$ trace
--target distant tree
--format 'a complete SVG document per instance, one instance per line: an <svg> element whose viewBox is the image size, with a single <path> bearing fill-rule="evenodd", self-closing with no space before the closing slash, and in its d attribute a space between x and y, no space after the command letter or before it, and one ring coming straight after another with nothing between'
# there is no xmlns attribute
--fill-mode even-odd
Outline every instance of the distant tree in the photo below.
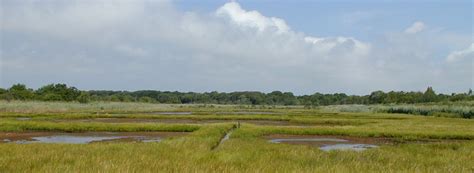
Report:
<svg viewBox="0 0 474 173"><path fill-rule="evenodd" d="M119 94L114 94L110 96L108 97L110 98L107 98L108 101L119 102L121 101L120 96Z"/></svg>
<svg viewBox="0 0 474 173"><path fill-rule="evenodd" d="M181 102L178 97L178 96L174 94L171 92L164 92L158 97L158 101L161 103L167 103L171 104L176 103L181 103Z"/></svg>
<svg viewBox="0 0 474 173"><path fill-rule="evenodd" d="M89 101L106 101L129 102L151 102L181 104L191 103L212 104L242 104L243 108L249 105L304 105L308 108L313 106L326 105L351 104L407 103L407 104L427 102L456 101L465 101L474 100L474 96L471 89L466 93L454 93L450 95L440 94L436 94L432 87L428 87L426 91L422 92L414 92L392 91L385 93L382 91L375 91L367 95L347 95L343 93L326 94L318 93L307 95L296 96L290 92L274 91L270 93L265 93L253 91L248 91L224 93L220 93L215 91L202 93L186 92L177 92L145 90L131 92L127 91L81 91L74 87L70 87L65 84L50 84L42 87L35 91L22 84L16 84L7 89L0 88L0 99L5 100L29 100L60 101L78 101L85 104Z"/></svg>
<svg viewBox="0 0 474 173"><path fill-rule="evenodd" d="M194 101L194 95L190 93L191 94L184 94L184 95L180 97L181 103L186 104L193 103Z"/></svg>
<svg viewBox="0 0 474 173"><path fill-rule="evenodd" d="M8 91L8 90L2 88L0 91L0 98L1 100L5 100L9 102L14 99L13 95L9 92Z"/></svg>
<svg viewBox="0 0 474 173"><path fill-rule="evenodd" d="M33 91L33 90L28 88L23 84L14 84L13 86L8 89L8 92L13 99L18 100L26 100L33 99L34 96Z"/></svg>
<svg viewBox="0 0 474 173"><path fill-rule="evenodd" d="M383 103L395 103L399 102L400 97L401 99L400 93L393 91L391 91L387 93L385 98L384 99Z"/></svg>
<svg viewBox="0 0 474 173"><path fill-rule="evenodd" d="M450 101L459 101L466 100L469 96L467 94L463 93L455 94L457 93L452 93L452 94L449 98Z"/></svg>
<svg viewBox="0 0 474 173"><path fill-rule="evenodd" d="M120 101L121 100L123 102L132 102L137 100L132 96L128 94L122 94L121 97Z"/></svg>
<svg viewBox="0 0 474 173"><path fill-rule="evenodd" d="M312 104L312 105L317 106L322 105L322 99L323 95L320 93L316 93L312 95L311 94L310 98L309 98Z"/></svg>
<svg viewBox="0 0 474 173"><path fill-rule="evenodd" d="M281 103L282 101L284 105L295 105L299 104L297 99L294 95L293 93L289 92L285 92L284 94L283 92L283 97Z"/></svg>
<svg viewBox="0 0 474 173"><path fill-rule="evenodd" d="M433 102L437 100L437 96L435 92L432 88L433 87L428 87L426 91L424 93L422 99L423 97L423 102Z"/></svg>
<svg viewBox="0 0 474 173"><path fill-rule="evenodd" d="M8 90L3 88L0 88L0 100L5 100L9 101L13 99L10 93L8 93Z"/></svg>
<svg viewBox="0 0 474 173"><path fill-rule="evenodd" d="M87 92L81 92L81 94L77 97L77 101L80 103L89 103L91 99L91 97L89 93Z"/></svg>
<svg viewBox="0 0 474 173"><path fill-rule="evenodd" d="M281 105L283 104L282 99L283 101L283 93L280 91L274 91L272 92L268 94L267 93L268 101L269 102L273 105Z"/></svg>
<svg viewBox="0 0 474 173"><path fill-rule="evenodd" d="M247 98L248 96L248 100L249 99L251 104L254 105L260 105L264 103L264 94L259 92L249 92Z"/></svg>
<svg viewBox="0 0 474 173"><path fill-rule="evenodd" d="M372 92L369 96L369 102L372 104L376 104L383 103L384 99L385 101L386 95L383 91L374 91L376 92Z"/></svg>
<svg viewBox="0 0 474 173"><path fill-rule="evenodd" d="M249 97L248 99L247 96L244 94L240 94L238 97L238 99L236 101L237 104L251 104Z"/></svg>
<svg viewBox="0 0 474 173"><path fill-rule="evenodd" d="M151 103L156 102L156 100L150 97L144 96L145 97L140 97L139 100L139 102Z"/></svg>
<svg viewBox="0 0 474 173"><path fill-rule="evenodd" d="M65 84L50 84L39 88L36 92L36 93L42 100L49 101L73 101L77 99L77 97L82 93L77 88L73 87L69 87Z"/></svg>
<svg viewBox="0 0 474 173"><path fill-rule="evenodd" d="M45 93L44 95L43 93L41 99L44 101L64 101L63 97L61 95L53 93Z"/></svg>

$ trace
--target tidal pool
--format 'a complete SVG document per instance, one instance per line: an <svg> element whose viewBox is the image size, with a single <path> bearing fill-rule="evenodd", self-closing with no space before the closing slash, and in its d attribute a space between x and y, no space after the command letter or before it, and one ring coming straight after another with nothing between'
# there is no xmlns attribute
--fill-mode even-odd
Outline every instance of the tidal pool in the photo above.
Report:
<svg viewBox="0 0 474 173"><path fill-rule="evenodd" d="M29 117L19 117L14 119L17 119L15 120L26 121L31 120L31 118Z"/></svg>
<svg viewBox="0 0 474 173"><path fill-rule="evenodd" d="M388 139L370 138L343 137L339 136L325 136L303 135L272 135L265 137L269 142L274 143L282 143L298 145L305 145L317 147L323 151L340 150L365 151L364 150L378 147L378 145L383 144L388 142Z"/></svg>
<svg viewBox="0 0 474 173"><path fill-rule="evenodd" d="M216 112L216 114L233 114L244 115L246 114L251 115L274 115L281 114L283 113L275 112L249 112L242 111L238 112Z"/></svg>
<svg viewBox="0 0 474 173"><path fill-rule="evenodd" d="M19 144L38 143L61 143L80 144L84 144L88 143L101 141L108 140L124 138L124 137L119 136L111 137L91 136L83 136L63 135L59 135L55 136L48 136L32 137L31 140L19 140L14 142Z"/></svg>
<svg viewBox="0 0 474 173"><path fill-rule="evenodd" d="M325 145L320 147L320 149L324 151L339 150L347 150L362 151L367 149L379 147L377 145L365 144L335 144L333 145Z"/></svg>
<svg viewBox="0 0 474 173"><path fill-rule="evenodd" d="M225 123L247 123L257 125L283 126L294 126L307 127L313 124L295 123L291 122L287 120L233 120L208 119L173 119L169 118L165 119L161 118L148 118L150 119L142 118L92 118L88 119L63 119L51 120L57 122L90 122L113 123L164 123L177 124L175 123L182 124L202 124Z"/></svg>
<svg viewBox="0 0 474 173"><path fill-rule="evenodd" d="M288 139L271 139L270 142L275 143L280 143L285 142L289 143L294 142L347 142L349 141L344 139L328 138L299 138L301 139L295 138L290 138Z"/></svg>
<svg viewBox="0 0 474 173"><path fill-rule="evenodd" d="M145 114L151 114L166 115L190 115L193 113L191 112L149 112Z"/></svg>
<svg viewBox="0 0 474 173"><path fill-rule="evenodd" d="M96 132L74 133L66 133L44 132L23 132L19 133L0 133L0 142L7 143L27 144L32 143L57 143L80 144L84 144L98 142L159 142L164 139L171 137L178 136L182 136L188 133L180 132L118 132L120 133L112 132Z"/></svg>

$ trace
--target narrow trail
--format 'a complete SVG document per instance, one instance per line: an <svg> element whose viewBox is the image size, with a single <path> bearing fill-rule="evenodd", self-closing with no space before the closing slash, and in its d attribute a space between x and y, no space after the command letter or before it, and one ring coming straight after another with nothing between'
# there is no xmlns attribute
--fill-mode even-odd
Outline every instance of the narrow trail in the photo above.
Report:
<svg viewBox="0 0 474 173"><path fill-rule="evenodd" d="M216 149L224 142L230 138L230 136L232 133L237 127L238 126L235 126L233 127L227 131L225 135L221 138L219 143L213 147L212 146L211 150L215 150Z"/></svg>

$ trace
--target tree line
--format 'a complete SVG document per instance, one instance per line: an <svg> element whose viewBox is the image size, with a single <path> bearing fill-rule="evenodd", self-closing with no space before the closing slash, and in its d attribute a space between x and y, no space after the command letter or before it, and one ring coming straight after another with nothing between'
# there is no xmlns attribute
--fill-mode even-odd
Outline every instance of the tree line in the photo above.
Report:
<svg viewBox="0 0 474 173"><path fill-rule="evenodd" d="M415 92L393 91L387 92L379 91L375 91L368 95L349 95L342 93L327 94L317 93L310 95L297 96L290 92L275 91L268 93L257 92L253 91L233 92L228 93L222 92L206 92L202 93L190 92L177 92L148 90L132 91L112 91L100 90L82 91L74 87L63 84L52 84L46 85L35 90L30 88L23 84L15 84L8 89L0 88L0 99L9 101L12 100L29 100L52 101L76 101L82 103L87 103L91 101L133 102L161 103L178 104L232 104L255 105L302 105L309 106L330 105L353 104L377 104L404 103L408 104L415 103L440 102L449 101L463 101L474 100L474 96L471 89L465 93L454 93L450 95L442 94L436 94L432 87L428 87L425 92Z"/></svg>

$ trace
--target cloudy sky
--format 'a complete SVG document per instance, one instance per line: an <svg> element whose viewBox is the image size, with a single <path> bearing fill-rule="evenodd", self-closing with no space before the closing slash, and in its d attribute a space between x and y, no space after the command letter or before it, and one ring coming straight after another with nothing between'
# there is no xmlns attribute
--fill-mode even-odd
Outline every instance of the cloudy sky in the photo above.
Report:
<svg viewBox="0 0 474 173"><path fill-rule="evenodd" d="M0 20L0 87L6 88L15 83L23 83L34 88L51 83L65 83L82 89L133 90L144 89L182 91L258 91L269 92L274 90L289 91L300 94L344 92L350 94L367 94L375 90L393 90L420 91L431 85L437 91L446 93L465 92L470 88L474 88L474 67L473 4L471 0L447 1L430 0L410 1L355 1L303 0L299 1L255 0L230 1L218 0L51 0L1 0Z"/></svg>

